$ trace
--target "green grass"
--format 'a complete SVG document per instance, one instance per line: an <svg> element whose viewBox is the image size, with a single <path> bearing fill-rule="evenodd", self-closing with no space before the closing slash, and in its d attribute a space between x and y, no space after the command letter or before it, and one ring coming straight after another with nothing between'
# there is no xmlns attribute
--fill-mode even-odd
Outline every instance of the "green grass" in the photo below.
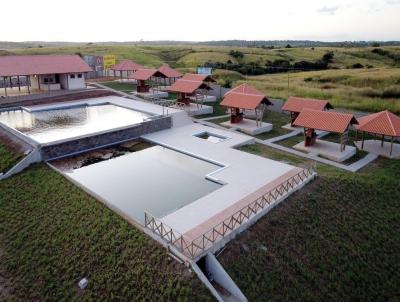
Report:
<svg viewBox="0 0 400 302"><path fill-rule="evenodd" d="M286 114L272 111L266 110L263 117L263 121L269 123L273 124L273 128L270 132L260 134L255 136L256 137L262 140L264 140L275 137L283 135L289 133L290 131L282 128L282 126L286 125L286 124L290 123L290 116Z"/></svg>
<svg viewBox="0 0 400 302"><path fill-rule="evenodd" d="M400 161L383 159L379 159L357 173L344 172L318 163L318 178L303 189L295 193L284 202L275 208L256 224L229 244L219 258L225 268L250 301L397 301L400 282L400 240L398 234L400 215L399 203L400 195ZM270 158L296 164L306 164L304 160L261 145L243 147L242 150Z"/></svg>
<svg viewBox="0 0 400 302"><path fill-rule="evenodd" d="M233 49L244 53L243 59L238 59L243 63L256 62L262 65L278 59L284 59L293 63L303 60L314 61L320 59L327 51L333 51L334 55L333 61L330 65L333 69L321 71L290 73L289 90L287 83L287 74L280 74L257 76L244 76L236 72L221 70L215 70L215 76L220 84L225 84L227 80L234 85L247 82L257 87L271 97L286 99L290 95L324 99L330 100L334 106L348 109L374 112L387 109L400 114L400 103L398 99L400 95L400 66L392 59L372 52L373 47L355 48L336 48L328 47L277 49L250 48L185 45L167 45L153 46L139 45L123 46L94 44L77 46L61 47L26 48L22 49L8 50L8 54L49 54L53 53L68 54L78 53L83 55L90 54L96 55L115 54L118 61L128 58L150 67L158 67L165 62L184 72L194 72L196 67L207 62L226 62L227 60L238 61L228 53ZM400 47L380 47L393 54L400 54ZM360 63L374 68L354 69L346 69L356 63Z"/></svg>
<svg viewBox="0 0 400 302"><path fill-rule="evenodd" d="M322 99L326 99L330 101L334 107L354 110L374 112L387 109L398 114L400 113L400 102L397 101L400 96L400 68L394 68L390 69L332 70L289 73L289 89L288 86L288 74L282 74L255 76L249 76L242 80L235 81L233 85L237 85L246 82L254 86L273 98L279 98L286 99L289 95Z"/></svg>
<svg viewBox="0 0 400 302"><path fill-rule="evenodd" d="M16 164L22 159L23 155L9 148L5 145L0 143L0 173L5 172L11 168Z"/></svg>
<svg viewBox="0 0 400 302"><path fill-rule="evenodd" d="M101 84L110 88L116 90L124 92L133 91L136 89L136 85L131 83L116 82L112 81L113 82L109 82L101 83Z"/></svg>
<svg viewBox="0 0 400 302"><path fill-rule="evenodd" d="M226 108L220 105L220 101L222 100L217 100L217 102L204 103L204 105L213 107L213 113L211 114L209 114L197 116L198 119L204 118L216 116L227 115ZM220 122L227 120L227 118L222 118L222 120L218 119L219 123ZM210 121L213 122L217 120L215 120Z"/></svg>
<svg viewBox="0 0 400 302"><path fill-rule="evenodd" d="M197 278L184 267L168 257L165 249L95 199L91 197L45 165L35 165L21 173L0 182L0 285L6 278L5 300L36 301L170 301L212 301L210 294ZM83 277L87 277L89 281L88 287L82 291L77 289L77 283Z"/></svg>

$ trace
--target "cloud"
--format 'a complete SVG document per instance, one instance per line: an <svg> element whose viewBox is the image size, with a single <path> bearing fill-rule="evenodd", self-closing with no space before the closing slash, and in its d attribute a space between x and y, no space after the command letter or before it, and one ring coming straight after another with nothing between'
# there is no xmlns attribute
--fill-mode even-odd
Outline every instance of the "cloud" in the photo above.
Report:
<svg viewBox="0 0 400 302"><path fill-rule="evenodd" d="M318 9L317 10L318 14L319 13L330 15L334 15L340 8L339 4L334 6L324 6ZM397 1L395 0L387 0L390 1Z"/></svg>
<svg viewBox="0 0 400 302"><path fill-rule="evenodd" d="M400 0L386 0L386 3L390 5L395 5L400 4Z"/></svg>

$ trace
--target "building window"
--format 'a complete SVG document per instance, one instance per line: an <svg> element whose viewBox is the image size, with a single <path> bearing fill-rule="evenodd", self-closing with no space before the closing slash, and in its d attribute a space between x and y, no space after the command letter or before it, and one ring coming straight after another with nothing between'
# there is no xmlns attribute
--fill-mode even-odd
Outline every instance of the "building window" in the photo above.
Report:
<svg viewBox="0 0 400 302"><path fill-rule="evenodd" d="M78 78L82 78L82 74L78 74L77 76Z"/></svg>
<svg viewBox="0 0 400 302"><path fill-rule="evenodd" d="M75 78L75 74L70 74L70 78L73 79Z"/></svg>

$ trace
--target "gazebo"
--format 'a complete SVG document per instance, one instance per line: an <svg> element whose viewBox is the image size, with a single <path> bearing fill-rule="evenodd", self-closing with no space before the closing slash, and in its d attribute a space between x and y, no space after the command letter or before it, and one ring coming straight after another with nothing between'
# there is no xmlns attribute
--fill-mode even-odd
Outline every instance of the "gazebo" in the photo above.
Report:
<svg viewBox="0 0 400 302"><path fill-rule="evenodd" d="M358 126L356 126L356 130L362 132L361 150L364 150L365 138L364 140L365 133L376 135L380 136L380 153L377 149L376 146L378 142L376 141L368 141L368 147L372 152L377 151L381 155L386 155L383 149L385 137L390 137L391 139L389 157L392 157L393 151L394 139L400 137L400 117L387 110L383 111L366 116L358 118Z"/></svg>
<svg viewBox="0 0 400 302"><path fill-rule="evenodd" d="M182 103L186 105L190 105L190 96L194 95L199 89L206 91L211 90L211 88L205 83L201 81L193 80L189 80L182 78L180 79L179 79L170 86L168 90L169 92L178 93L179 95L177 99L177 103Z"/></svg>
<svg viewBox="0 0 400 302"><path fill-rule="evenodd" d="M272 105L272 102L262 93L248 84L243 84L231 90L225 94L224 98L221 103L221 105L230 109L231 115L230 120L232 124L243 122L244 110L254 110L256 118L256 125L258 126L262 122L263 116L264 111L266 106Z"/></svg>
<svg viewBox="0 0 400 302"><path fill-rule="evenodd" d="M166 75L156 69L139 69L130 76L130 78L137 80L137 92L140 93L148 93L150 90L151 84L154 82L155 78L166 78Z"/></svg>
<svg viewBox="0 0 400 302"><path fill-rule="evenodd" d="M324 110L333 109L333 107L328 101L324 100L313 99L297 97L290 96L287 101L286 101L282 107L282 110L290 113L291 117L291 126L293 126L293 123L303 109L309 109L322 111Z"/></svg>
<svg viewBox="0 0 400 302"><path fill-rule="evenodd" d="M220 105L230 109L230 120L222 123L221 125L238 129L251 135L255 135L272 130L273 124L263 122L263 116L266 106L273 104L264 94L248 84L242 84L227 92ZM247 111L254 111L255 113L255 120L245 118Z"/></svg>
<svg viewBox="0 0 400 302"><path fill-rule="evenodd" d="M126 78L128 78L131 74L140 69L144 69L145 67L131 60L127 59L125 59L110 69L113 70L115 76L117 75L116 72L119 72L120 78L123 79L123 73L127 74L126 75Z"/></svg>
<svg viewBox="0 0 400 302"><path fill-rule="evenodd" d="M163 64L158 70L166 76L164 79L164 86L171 85L178 79L182 77L182 74L178 71L172 68L167 64Z"/></svg>

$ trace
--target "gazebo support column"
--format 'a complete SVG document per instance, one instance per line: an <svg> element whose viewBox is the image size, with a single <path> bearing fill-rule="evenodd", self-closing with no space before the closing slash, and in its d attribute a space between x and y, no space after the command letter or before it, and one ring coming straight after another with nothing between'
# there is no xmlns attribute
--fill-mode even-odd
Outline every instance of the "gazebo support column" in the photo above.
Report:
<svg viewBox="0 0 400 302"><path fill-rule="evenodd" d="M390 152L390 156L392 156L393 146L394 137L392 135L391 140L391 145Z"/></svg>
<svg viewBox="0 0 400 302"><path fill-rule="evenodd" d="M381 147L383 147L384 143L384 135L382 135L381 142Z"/></svg>
<svg viewBox="0 0 400 302"><path fill-rule="evenodd" d="M363 132L362 135L362 140L361 149L364 150L363 147L364 149L364 138L365 132Z"/></svg>
<svg viewBox="0 0 400 302"><path fill-rule="evenodd" d="M28 76L27 77L27 82L28 94L30 94L30 81L31 83L30 79L30 75Z"/></svg>
<svg viewBox="0 0 400 302"><path fill-rule="evenodd" d="M4 88L5 92L5 96L7 96L7 86L5 77L3 77Z"/></svg>

